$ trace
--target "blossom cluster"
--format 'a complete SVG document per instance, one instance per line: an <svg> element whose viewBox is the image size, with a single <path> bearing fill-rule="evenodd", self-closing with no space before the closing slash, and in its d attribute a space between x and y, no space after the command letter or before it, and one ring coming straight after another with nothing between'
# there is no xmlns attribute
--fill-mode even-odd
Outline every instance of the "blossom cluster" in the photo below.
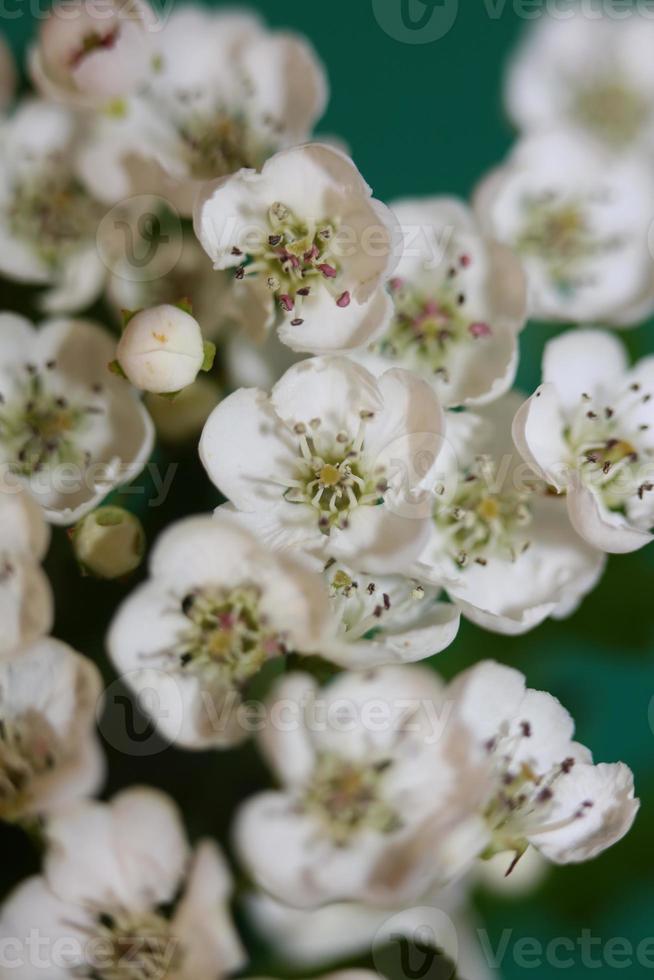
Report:
<svg viewBox="0 0 654 980"><path fill-rule="evenodd" d="M253 13L180 7L161 23L144 1L68 0L43 20L27 60L35 94L16 100L10 55L0 48L0 273L35 288L43 323L8 310L0 316L0 818L40 835L43 871L16 887L0 911L0 978L33 978L33 930L50 942L43 978L213 980L245 966L249 957L230 917L231 875L214 840L189 845L177 804L153 787L131 787L99 803L106 768L96 730L104 684L94 661L53 636L54 596L43 568L52 526L66 527L81 573L122 580L139 566L147 545L140 521L106 496L138 477L158 444L196 443L203 468L224 502L201 515L188 485L186 515L163 529L149 551L147 573L116 609L105 642L110 662L166 742L187 750L230 750L253 735L277 785L252 794L233 816L233 852L248 877L247 912L294 960L322 962L336 952L370 944L383 911L406 909L423 899L461 915L461 888L499 855L503 874L518 875L535 854L554 865L589 861L628 833L639 807L630 770L622 762L598 763L574 737L573 718L552 694L529 688L521 672L484 658L446 684L430 659L455 644L461 617L494 634L518 635L572 614L603 576L608 557L648 545L654 520L654 356L632 365L616 329L634 326L654 313L654 268L652 255L654 94L642 30L628 22L544 21L523 41L508 70L506 103L521 133L507 159L481 181L470 203L446 196L379 202L342 144L313 132L329 98L325 69L304 37L269 30ZM531 394L515 390L521 331L549 330L539 387Z"/></svg>

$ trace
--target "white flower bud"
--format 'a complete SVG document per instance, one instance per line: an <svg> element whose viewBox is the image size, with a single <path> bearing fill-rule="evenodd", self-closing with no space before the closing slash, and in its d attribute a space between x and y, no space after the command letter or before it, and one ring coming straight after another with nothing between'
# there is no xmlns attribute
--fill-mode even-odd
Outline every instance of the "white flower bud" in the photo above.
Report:
<svg viewBox="0 0 654 980"><path fill-rule="evenodd" d="M139 565L144 555L146 540L143 528L137 517L120 507L108 505L98 508L89 514L74 528L72 538L75 554L85 571L99 578L110 579L120 578L134 571Z"/></svg>
<svg viewBox="0 0 654 980"><path fill-rule="evenodd" d="M134 386L142 390L160 394L178 392L192 383L203 365L205 354L202 334L198 322L189 314L174 305L164 304L140 311L132 316L125 328L117 348L117 361L126 376Z"/></svg>
<svg viewBox="0 0 654 980"><path fill-rule="evenodd" d="M182 391L174 400L166 399L151 394L146 397L145 404L154 422L157 433L160 438L168 442L182 442L195 436L199 433L211 412L220 400L220 391L217 385L207 377L200 376L189 386Z"/></svg>
<svg viewBox="0 0 654 980"><path fill-rule="evenodd" d="M56 3L41 25L37 45L30 53L29 67L35 86L46 97L75 104L88 105L99 104L129 94L145 79L149 71L151 38L147 30L156 22L153 13L147 5L135 0L119 3L112 0L67 0L66 4Z"/></svg>

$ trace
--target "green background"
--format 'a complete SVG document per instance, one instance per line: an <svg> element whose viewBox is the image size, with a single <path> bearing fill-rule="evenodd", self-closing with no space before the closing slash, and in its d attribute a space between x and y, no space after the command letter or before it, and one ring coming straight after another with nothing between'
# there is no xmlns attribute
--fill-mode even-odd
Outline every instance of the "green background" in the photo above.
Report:
<svg viewBox="0 0 654 980"><path fill-rule="evenodd" d="M603 761L623 760L633 768L643 807L631 835L603 856L584 866L555 869L534 894L509 901L480 891L474 898L496 947L504 929L513 929L501 973L508 979L532 975L544 980L561 975L562 970L546 963L533 970L514 962L513 947L521 937L534 937L546 945L553 937L579 938L586 929L602 941L593 954L614 937L625 937L635 945L654 933L654 844L651 815L654 810L654 775L651 764L654 741L653 635L654 569L651 550L624 557L612 557L602 582L573 617L562 623L549 622L522 638L508 638L487 634L465 623L455 644L437 658L434 666L448 676L480 658L495 658L524 670L530 686L550 690L571 710L577 721L577 736ZM454 24L444 37L425 44L407 43L388 33L379 22L399 24L399 0L386 0L378 21L371 0L290 3L277 0L253 0L250 6L260 11L272 26L288 26L309 36L328 68L332 96L319 132L341 136L377 196L390 202L396 197L441 194L468 195L484 172L502 158L515 137L502 112L501 91L504 61L526 23L510 1L461 0ZM192 754L169 750L145 757L124 756L108 743L110 765L109 792L135 781L153 783L168 790L182 803L191 834L212 833L225 839L234 805L269 779L252 746L233 752ZM56 635L97 659L110 681L113 676L103 657L101 640L115 605L131 586L108 585L79 577L64 532L58 532L46 566L55 584L57 607ZM158 462L179 464L170 496L162 507L149 507L144 497L123 497L137 502L150 538L176 515L210 508L216 498L197 462L193 448L171 456L160 450ZM25 835L14 829L0 830L0 893L38 866L38 855ZM542 344L557 331L544 325L531 324L523 337L519 385L531 390L538 382ZM26 4L5 2L4 28L19 52L34 28ZM653 351L652 324L622 334L634 357ZM116 746L122 713L112 712L101 728ZM14 308L22 293L1 284L3 308ZM577 978L600 967L584 966L578 952L573 967L562 972ZM272 968L263 949L256 947L255 970ZM634 965L622 971L631 979L652 974L646 967ZM445 0L440 13L453 11L452 0ZM539 15L538 3L528 5L532 17Z"/></svg>

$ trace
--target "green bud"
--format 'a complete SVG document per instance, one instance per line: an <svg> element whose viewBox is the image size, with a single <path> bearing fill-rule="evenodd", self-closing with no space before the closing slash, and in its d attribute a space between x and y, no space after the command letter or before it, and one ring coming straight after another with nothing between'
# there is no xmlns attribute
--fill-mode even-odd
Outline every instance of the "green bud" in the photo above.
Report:
<svg viewBox="0 0 654 980"><path fill-rule="evenodd" d="M75 526L72 533L72 541L76 556L84 572L99 578L108 579L120 578L131 573L139 566L145 551L146 540L143 528L137 517L120 507L109 505L97 508Z"/></svg>

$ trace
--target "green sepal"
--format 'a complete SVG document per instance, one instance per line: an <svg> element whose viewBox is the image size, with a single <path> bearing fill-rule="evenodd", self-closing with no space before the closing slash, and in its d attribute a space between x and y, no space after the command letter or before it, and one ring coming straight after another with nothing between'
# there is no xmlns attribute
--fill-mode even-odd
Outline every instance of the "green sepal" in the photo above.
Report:
<svg viewBox="0 0 654 980"><path fill-rule="evenodd" d="M213 366L216 353L216 345L210 341L204 341L203 347L204 353L204 359L201 368L202 371L206 372L210 371Z"/></svg>
<svg viewBox="0 0 654 980"><path fill-rule="evenodd" d="M193 314L193 309L191 301L188 297L184 297L179 300L173 304L175 307L188 314L191 315Z"/></svg>
<svg viewBox="0 0 654 980"><path fill-rule="evenodd" d="M109 371L117 376L127 380L127 377L124 371L118 361L114 359L114 361L109 362L107 366Z"/></svg>
<svg viewBox="0 0 654 980"><path fill-rule="evenodd" d="M120 313L122 321L122 329L124 330L130 321L137 313L141 312L141 310L133 310L121 309Z"/></svg>

